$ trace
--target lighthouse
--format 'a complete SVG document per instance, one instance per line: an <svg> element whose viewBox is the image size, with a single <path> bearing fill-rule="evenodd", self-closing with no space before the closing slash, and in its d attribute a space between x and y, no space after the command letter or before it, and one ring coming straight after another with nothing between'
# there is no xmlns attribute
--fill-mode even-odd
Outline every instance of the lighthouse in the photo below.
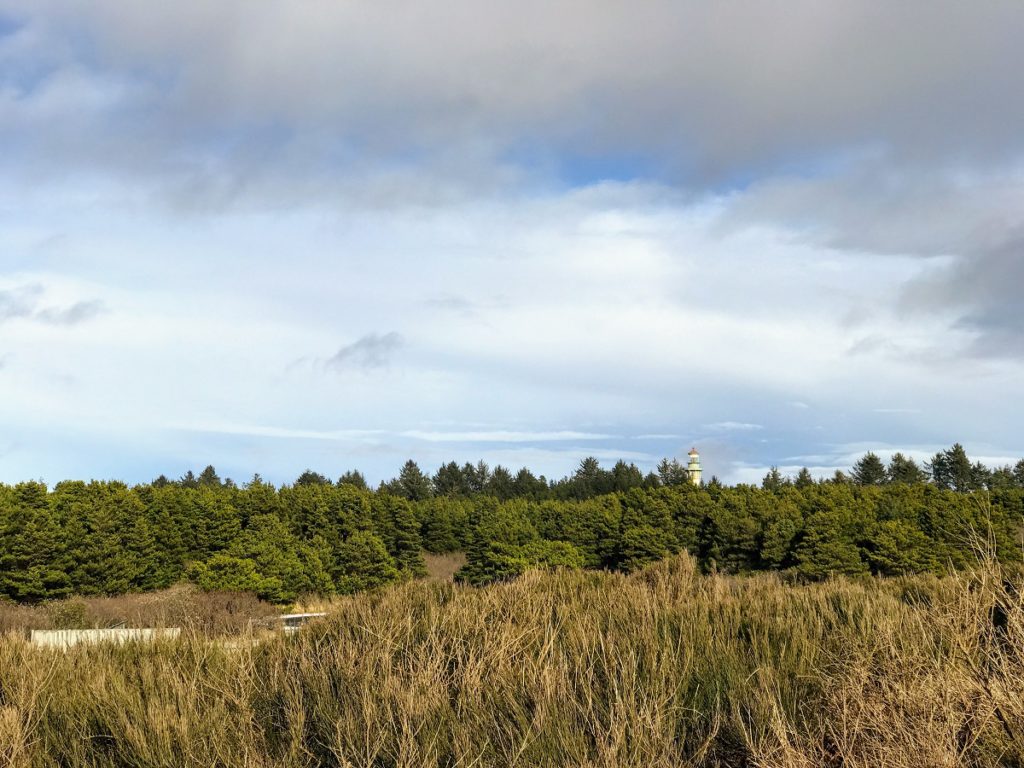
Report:
<svg viewBox="0 0 1024 768"><path fill-rule="evenodd" d="M701 486L701 477L702 471L699 454L695 447L690 450L688 457L688 463L686 469L689 481L696 486Z"/></svg>

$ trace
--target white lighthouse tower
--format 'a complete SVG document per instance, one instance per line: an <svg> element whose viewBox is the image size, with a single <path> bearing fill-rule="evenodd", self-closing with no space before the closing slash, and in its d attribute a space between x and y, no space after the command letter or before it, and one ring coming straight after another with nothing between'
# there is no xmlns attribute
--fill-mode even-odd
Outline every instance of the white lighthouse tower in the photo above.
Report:
<svg viewBox="0 0 1024 768"><path fill-rule="evenodd" d="M694 486L701 486L701 480L702 468L700 462L700 457L698 452L695 447L690 450L688 455L689 459L686 469L689 480Z"/></svg>

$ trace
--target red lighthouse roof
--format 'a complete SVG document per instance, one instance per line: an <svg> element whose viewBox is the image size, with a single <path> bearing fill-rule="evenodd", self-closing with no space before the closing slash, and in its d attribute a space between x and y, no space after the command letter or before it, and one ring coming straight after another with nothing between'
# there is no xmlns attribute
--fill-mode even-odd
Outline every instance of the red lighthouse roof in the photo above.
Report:
<svg viewBox="0 0 1024 768"><path fill-rule="evenodd" d="M700 455L694 446L689 453L688 455L693 456Z"/></svg>

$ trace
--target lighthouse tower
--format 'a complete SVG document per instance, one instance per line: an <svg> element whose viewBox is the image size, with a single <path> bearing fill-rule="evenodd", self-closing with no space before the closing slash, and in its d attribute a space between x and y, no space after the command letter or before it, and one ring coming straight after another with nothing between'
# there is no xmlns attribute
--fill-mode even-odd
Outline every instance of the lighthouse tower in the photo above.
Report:
<svg viewBox="0 0 1024 768"><path fill-rule="evenodd" d="M686 469L689 480L693 485L700 486L701 482L702 467L701 467L699 454L695 447L690 450L688 455L689 459Z"/></svg>

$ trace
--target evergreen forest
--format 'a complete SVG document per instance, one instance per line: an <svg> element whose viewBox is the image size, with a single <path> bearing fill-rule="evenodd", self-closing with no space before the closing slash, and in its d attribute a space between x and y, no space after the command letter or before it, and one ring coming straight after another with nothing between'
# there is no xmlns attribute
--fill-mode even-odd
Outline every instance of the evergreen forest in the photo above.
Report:
<svg viewBox="0 0 1024 768"><path fill-rule="evenodd" d="M219 477L215 469L136 486L114 481L0 484L0 598L29 603L72 596L151 591L187 580L206 590L245 591L284 605L305 594L347 594L419 576L424 573L423 552L465 551L468 561L456 578L477 585L511 578L538 566L633 572L652 562L686 550L705 572L744 573L773 570L799 581L818 581L833 575L896 575L959 570L993 554L1006 564L1021 562L1024 524L1024 463L992 469L970 460L962 446L955 445L922 466L898 453L887 464L870 452L847 472L816 480L806 468L791 478L773 468L759 485L690 484L680 463L666 459L649 475L622 461L607 470L594 458L585 459L573 475L556 481L482 464L444 464L431 477L410 460L395 479L370 490L360 472L349 472L335 480L308 470L292 484L276 487L257 477L241 485Z"/></svg>

